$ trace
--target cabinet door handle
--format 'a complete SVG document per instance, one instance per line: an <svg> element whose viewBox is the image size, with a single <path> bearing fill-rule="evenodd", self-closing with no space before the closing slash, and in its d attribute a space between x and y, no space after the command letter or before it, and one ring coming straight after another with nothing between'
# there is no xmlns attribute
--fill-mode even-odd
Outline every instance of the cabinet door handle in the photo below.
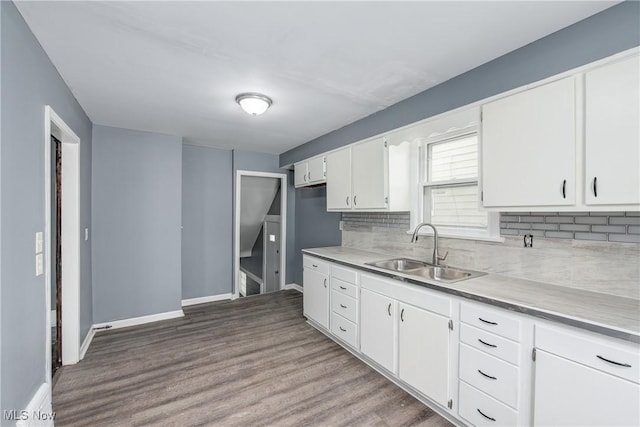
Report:
<svg viewBox="0 0 640 427"><path fill-rule="evenodd" d="M307 182L307 175L306 173L303 177L304 182Z"/></svg>
<svg viewBox="0 0 640 427"><path fill-rule="evenodd" d="M317 268L318 268L318 266L314 264L312 264L312 267Z"/></svg>
<svg viewBox="0 0 640 427"><path fill-rule="evenodd" d="M389 303L388 306L388 315L391 316L391 303Z"/></svg>
<svg viewBox="0 0 640 427"><path fill-rule="evenodd" d="M354 206L357 206L357 196L354 196L353 199Z"/></svg>
<svg viewBox="0 0 640 427"><path fill-rule="evenodd" d="M485 323L493 325L498 325L498 323L490 321L488 321L480 317L478 317L479 320Z"/></svg>
<svg viewBox="0 0 640 427"><path fill-rule="evenodd" d="M599 355L596 355L599 359L612 364L623 367L633 367L630 365L625 363L621 363L610 360Z"/></svg>
<svg viewBox="0 0 640 427"><path fill-rule="evenodd" d="M327 288L327 280L328 279L324 278L324 287Z"/></svg>
<svg viewBox="0 0 640 427"><path fill-rule="evenodd" d="M346 305L340 304L340 307L345 309L348 307Z"/></svg>
<svg viewBox="0 0 640 427"><path fill-rule="evenodd" d="M401 316L401 321L404 322L404 318L403 317L405 309L404 308L401 310L401 314L400 318Z"/></svg>
<svg viewBox="0 0 640 427"><path fill-rule="evenodd" d="M597 177L594 177L593 182L593 189L594 197L597 197Z"/></svg>
<svg viewBox="0 0 640 427"><path fill-rule="evenodd" d="M308 179L310 182L311 179L310 174L310 170L308 173Z"/></svg>
<svg viewBox="0 0 640 427"><path fill-rule="evenodd" d="M343 290L346 290L347 288L340 285L339 288Z"/></svg>
<svg viewBox="0 0 640 427"><path fill-rule="evenodd" d="M480 413L483 417L487 419L495 422L496 421L495 419L484 414L481 410L477 408L478 413Z"/></svg>
<svg viewBox="0 0 640 427"><path fill-rule="evenodd" d="M483 372L479 369L477 371L482 375L487 378L494 380L497 380L497 377L491 376Z"/></svg>
<svg viewBox="0 0 640 427"><path fill-rule="evenodd" d="M491 344L486 342L481 339L478 339L479 342L489 347L496 348L497 348L497 345Z"/></svg>
<svg viewBox="0 0 640 427"><path fill-rule="evenodd" d="M563 198L566 199L566 180L567 179L563 180L563 184L562 189Z"/></svg>
<svg viewBox="0 0 640 427"><path fill-rule="evenodd" d="M349 206L349 196L346 196L346 206Z"/></svg>
<svg viewBox="0 0 640 427"><path fill-rule="evenodd" d="M339 329L344 332L346 332L346 329L345 329L340 326Z"/></svg>

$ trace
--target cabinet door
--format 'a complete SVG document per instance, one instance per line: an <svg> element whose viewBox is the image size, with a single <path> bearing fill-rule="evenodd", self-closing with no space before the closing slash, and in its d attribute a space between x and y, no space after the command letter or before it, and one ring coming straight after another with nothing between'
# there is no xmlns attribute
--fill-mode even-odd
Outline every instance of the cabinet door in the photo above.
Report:
<svg viewBox="0 0 640 427"><path fill-rule="evenodd" d="M306 317L314 321L327 329L329 325L329 297L328 276L308 268L304 268L303 275L303 283L304 287L303 300L303 311Z"/></svg>
<svg viewBox="0 0 640 427"><path fill-rule="evenodd" d="M384 140L381 138L352 146L353 209L385 209L387 205L385 199L387 195L386 182L386 149Z"/></svg>
<svg viewBox="0 0 640 427"><path fill-rule="evenodd" d="M400 312L398 357L399 361L399 378L441 405L446 406L449 396L449 375L450 341L448 322L448 318L420 309L400 303L398 307Z"/></svg>
<svg viewBox="0 0 640 427"><path fill-rule="evenodd" d="M314 183L321 182L325 180L325 158L322 156L309 160L308 164L307 177L309 183Z"/></svg>
<svg viewBox="0 0 640 427"><path fill-rule="evenodd" d="M361 352L392 373L396 373L395 364L395 340L397 301L377 293L362 288L360 299L360 304L361 316L360 320L361 342Z"/></svg>
<svg viewBox="0 0 640 427"><path fill-rule="evenodd" d="M537 349L535 373L534 426L612 426L616 425L633 426L640 426L640 410L638 406L640 399L640 385L631 382Z"/></svg>
<svg viewBox="0 0 640 427"><path fill-rule="evenodd" d="M487 207L558 206L575 204L575 149L576 145L575 96L575 80L570 77L483 105L482 130L482 159L483 205Z"/></svg>
<svg viewBox="0 0 640 427"><path fill-rule="evenodd" d="M308 180L307 175L308 169L308 162L303 162L294 165L294 177L295 187L300 187L306 185Z"/></svg>
<svg viewBox="0 0 640 427"><path fill-rule="evenodd" d="M640 204L640 182L638 170L640 169L640 126L639 122L640 112L640 64L638 55L628 59L605 66L586 73L585 148L586 166L585 164L586 190L585 202L592 205L613 204Z"/></svg>
<svg viewBox="0 0 640 427"><path fill-rule="evenodd" d="M326 155L326 170L327 182L326 186L327 204L327 210L351 210L351 148L347 148Z"/></svg>

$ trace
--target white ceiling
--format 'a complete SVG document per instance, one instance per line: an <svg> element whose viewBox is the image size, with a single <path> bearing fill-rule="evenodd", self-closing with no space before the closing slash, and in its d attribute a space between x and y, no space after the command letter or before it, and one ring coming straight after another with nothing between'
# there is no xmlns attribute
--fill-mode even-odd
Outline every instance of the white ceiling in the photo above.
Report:
<svg viewBox="0 0 640 427"><path fill-rule="evenodd" d="M97 124L179 135L188 143L223 148L236 148L277 154L371 114L615 4L601 1L530 2L362 2L147 2L44 2L15 2L19 10L91 120ZM250 91L261 92L271 97L275 103L263 116L253 117L244 113L234 101L236 94Z"/></svg>

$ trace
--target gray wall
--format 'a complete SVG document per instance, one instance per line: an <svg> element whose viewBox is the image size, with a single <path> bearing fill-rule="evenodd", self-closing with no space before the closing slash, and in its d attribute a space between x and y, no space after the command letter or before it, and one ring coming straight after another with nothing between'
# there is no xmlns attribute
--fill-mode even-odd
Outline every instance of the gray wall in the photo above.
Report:
<svg viewBox="0 0 640 427"><path fill-rule="evenodd" d="M280 165L284 166L374 135L400 127L563 72L639 45L640 41L640 2L628 1L622 3L478 67L472 70L360 120L290 150L280 155Z"/></svg>
<svg viewBox="0 0 640 427"><path fill-rule="evenodd" d="M303 286L302 275L302 257L301 250L306 248L330 246L341 246L341 232L339 229L339 223L341 219L341 213L337 212L326 212L326 185L313 188L301 188L296 190L295 215L296 213L295 241L294 282Z"/></svg>
<svg viewBox="0 0 640 427"><path fill-rule="evenodd" d="M177 310L181 309L181 214L182 142L180 137L100 126L93 127L93 291L94 322L98 323Z"/></svg>
<svg viewBox="0 0 640 427"><path fill-rule="evenodd" d="M236 170L243 170L278 173L286 173L288 176L287 180L288 184L287 193L287 226L286 247L287 247L285 283L292 283L295 273L295 266L297 254L295 236L297 216L295 206L295 198L296 194L294 186L294 182L293 171L282 169L278 166L279 158L277 155L239 150L233 150L233 177L234 183L233 187L234 201L234 207L235 205Z"/></svg>
<svg viewBox="0 0 640 427"><path fill-rule="evenodd" d="M0 3L1 17L1 82L0 87L2 156L0 162L0 202L2 207L0 253L1 358L1 409L23 409L41 384L45 381L45 314L45 278L34 274L34 234L45 229L44 140L44 107L49 104L81 139L81 227L91 227L91 184L92 124L11 2L4 1ZM81 342L88 331L92 322L91 256L90 241L81 243L81 294Z"/></svg>
<svg viewBox="0 0 640 427"><path fill-rule="evenodd" d="M228 293L232 293L232 275L233 211L232 206L233 192L232 151L211 148L183 145L182 198L182 299L188 299Z"/></svg>

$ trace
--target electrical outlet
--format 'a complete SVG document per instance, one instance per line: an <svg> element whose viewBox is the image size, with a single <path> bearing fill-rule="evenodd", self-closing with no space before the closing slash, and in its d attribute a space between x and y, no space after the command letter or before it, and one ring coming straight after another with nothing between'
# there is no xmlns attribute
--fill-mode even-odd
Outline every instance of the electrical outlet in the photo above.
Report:
<svg viewBox="0 0 640 427"><path fill-rule="evenodd" d="M43 236L43 232L36 232L35 235L35 253L38 254L43 252L44 248L43 243L44 243Z"/></svg>
<svg viewBox="0 0 640 427"><path fill-rule="evenodd" d="M35 255L35 258L36 276L40 276L40 275L44 274L44 260L43 255L42 253Z"/></svg>
<svg viewBox="0 0 640 427"><path fill-rule="evenodd" d="M533 235L531 234L526 234L524 237L524 247L527 248L532 248L533 244Z"/></svg>

